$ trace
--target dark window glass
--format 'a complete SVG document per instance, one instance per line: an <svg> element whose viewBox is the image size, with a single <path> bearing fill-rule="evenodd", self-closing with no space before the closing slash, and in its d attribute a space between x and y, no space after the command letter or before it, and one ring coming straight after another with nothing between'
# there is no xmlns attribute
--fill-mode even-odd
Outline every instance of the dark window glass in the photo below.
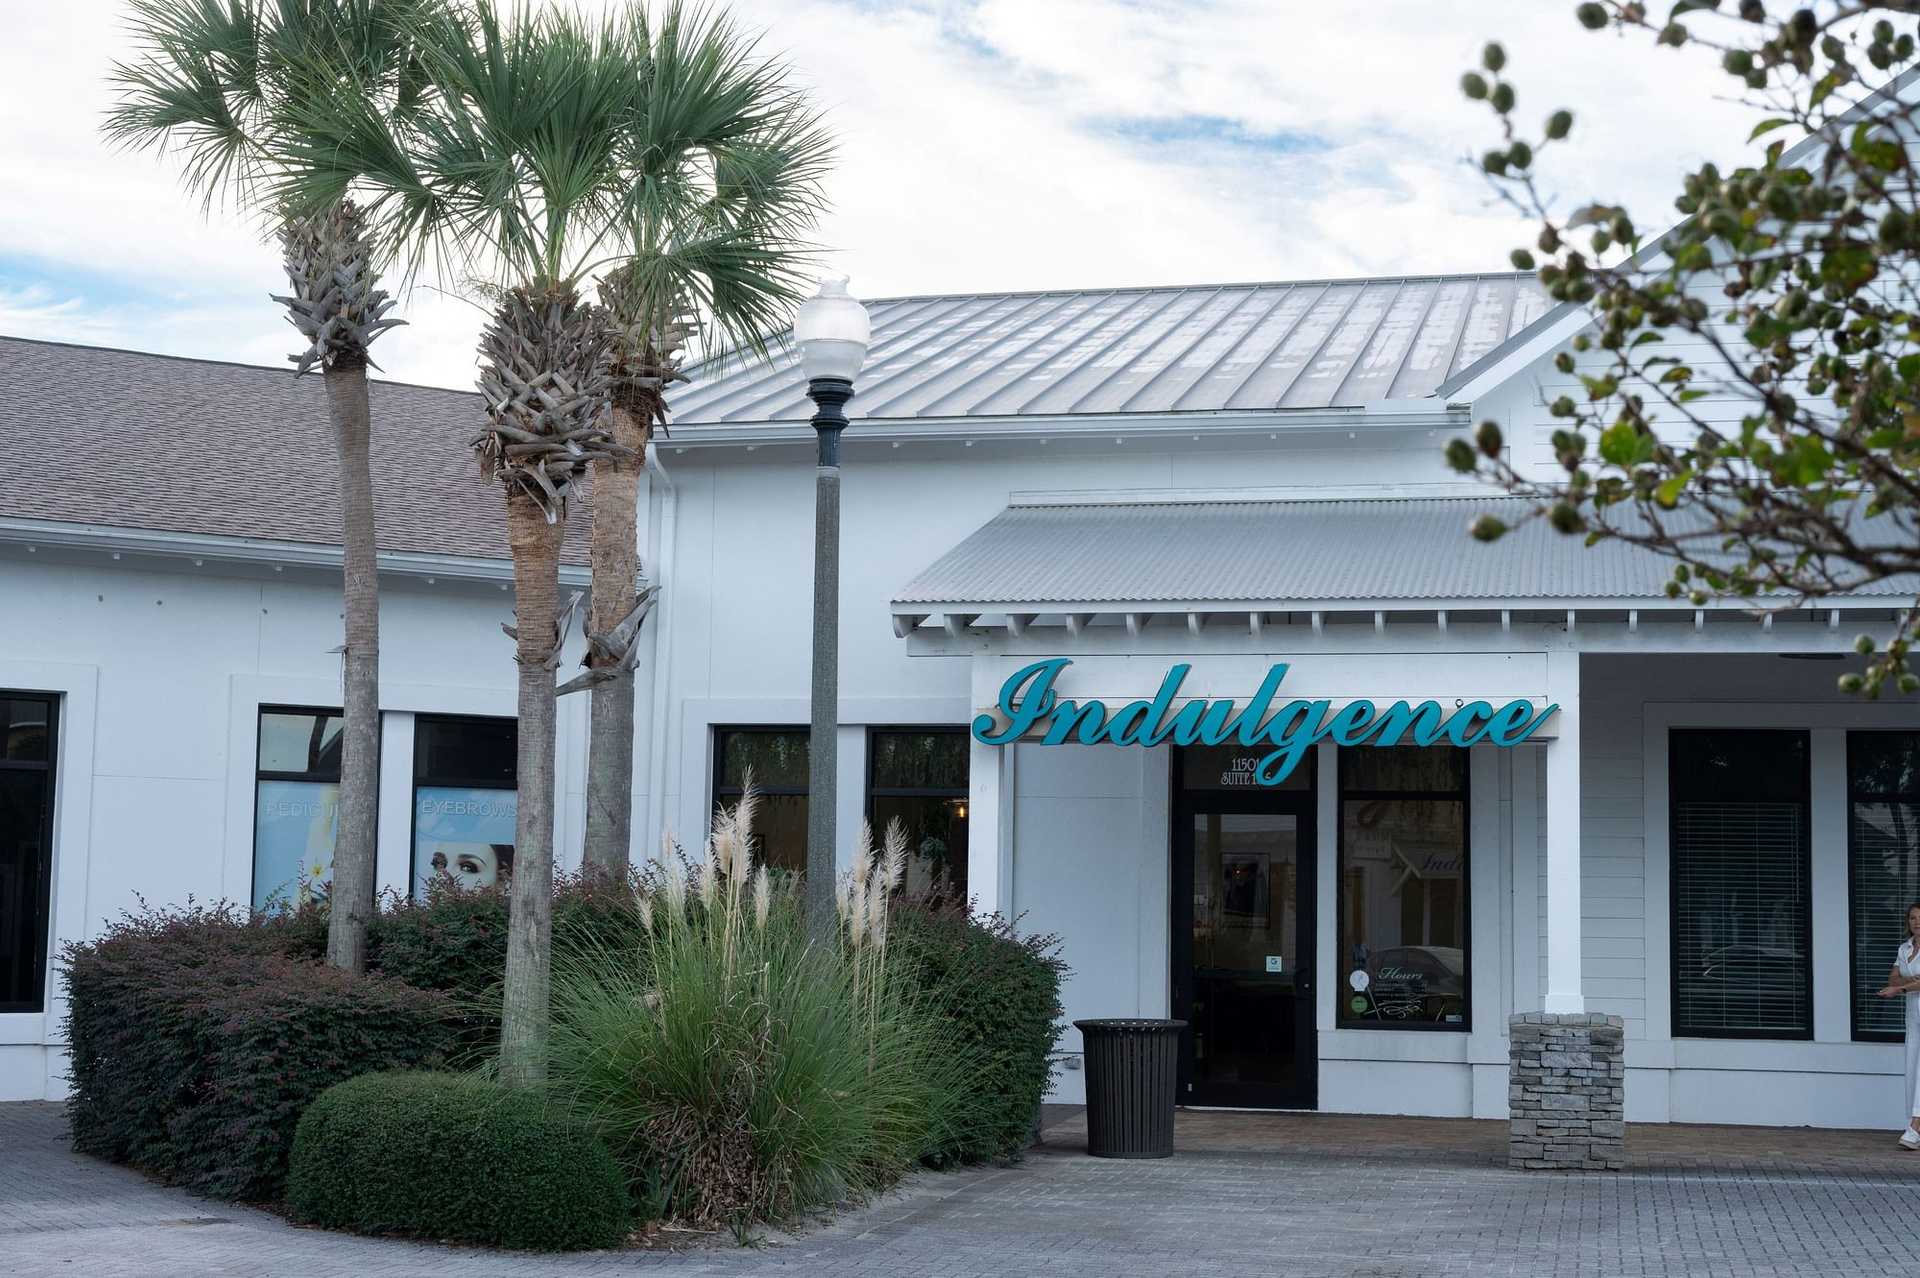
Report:
<svg viewBox="0 0 1920 1278"><path fill-rule="evenodd" d="M0 1012L41 1012L44 1008L52 865L56 697L14 693L0 694Z"/></svg>
<svg viewBox="0 0 1920 1278"><path fill-rule="evenodd" d="M340 771L342 716L336 712L272 710L260 714L258 771L263 774L294 776L315 775L337 778Z"/></svg>
<svg viewBox="0 0 1920 1278"><path fill-rule="evenodd" d="M1309 750L1289 774L1274 787L1261 787L1257 777L1258 768L1271 749L1234 745L1184 747L1178 751L1182 788L1189 791L1207 791L1273 788L1294 791L1310 789L1315 761L1314 753Z"/></svg>
<svg viewBox="0 0 1920 1278"><path fill-rule="evenodd" d="M1464 793L1466 787L1467 751L1451 747L1394 746L1390 747L1359 747L1342 751L1340 755L1342 788L1346 790L1377 792Z"/></svg>
<svg viewBox="0 0 1920 1278"><path fill-rule="evenodd" d="M1362 1027L1437 1027L1464 1031L1470 1025L1469 944L1467 921L1467 752L1458 748L1397 746L1344 748L1339 753L1341 791L1339 943L1342 963L1338 1004L1341 1024Z"/></svg>
<svg viewBox="0 0 1920 1278"><path fill-rule="evenodd" d="M259 718L252 904L257 909L289 907L325 895L331 883L339 791L341 715L336 709L262 708Z"/></svg>
<svg viewBox="0 0 1920 1278"><path fill-rule="evenodd" d="M750 776L754 788L763 793L804 793L809 785L808 730L731 728L718 730L719 786L737 795Z"/></svg>
<svg viewBox="0 0 1920 1278"><path fill-rule="evenodd" d="M906 835L910 855L903 888L910 893L923 893L940 887L965 900L967 885L967 859L969 742L965 729L874 730L869 736L870 768L867 815L876 841L882 840L891 822L899 821Z"/></svg>
<svg viewBox="0 0 1920 1278"><path fill-rule="evenodd" d="M805 870L807 837L808 729L734 727L717 729L715 745L716 773L713 789L714 811L737 804L749 779L759 799L755 820L754 851L756 862L797 874Z"/></svg>
<svg viewBox="0 0 1920 1278"><path fill-rule="evenodd" d="M415 718L413 850L412 890L417 894L438 877L470 890L503 886L511 882L516 836L517 805L516 776L517 723L514 719L422 715Z"/></svg>
<svg viewBox="0 0 1920 1278"><path fill-rule="evenodd" d="M1808 739L1806 733L1786 731L1675 730L1670 739L1673 982L1673 1029L1676 1036L1805 1038L1812 1034L1808 825Z"/></svg>
<svg viewBox="0 0 1920 1278"><path fill-rule="evenodd" d="M1920 898L1920 732L1854 732L1848 734L1852 1025L1856 1039L1896 1041L1904 1034L1904 999L1876 997L1885 984L1900 944L1907 938L1906 910Z"/></svg>
<svg viewBox="0 0 1920 1278"><path fill-rule="evenodd" d="M0 696L0 760L25 763L32 762L47 763L51 758L51 739L52 701L14 696Z"/></svg>
<svg viewBox="0 0 1920 1278"><path fill-rule="evenodd" d="M466 783L511 788L515 787L517 736L515 719L420 716L415 721L415 781L441 784Z"/></svg>

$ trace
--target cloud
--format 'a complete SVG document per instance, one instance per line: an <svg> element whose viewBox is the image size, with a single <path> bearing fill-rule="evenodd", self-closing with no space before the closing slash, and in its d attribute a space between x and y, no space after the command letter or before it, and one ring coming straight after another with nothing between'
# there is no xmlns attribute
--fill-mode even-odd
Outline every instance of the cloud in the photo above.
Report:
<svg viewBox="0 0 1920 1278"><path fill-rule="evenodd" d="M1493 197L1466 157L1494 141L1491 116L1461 99L1456 83L1490 35L1507 43L1527 120L1564 105L1576 110L1575 138L1549 170L1568 201L1624 195L1644 226L1661 225L1676 175L1745 133L1709 60L1579 31L1565 5L1384 0L1340 7L1271 0L738 0L733 11L812 86L842 140L822 239L865 296L1498 269L1530 232ZM219 209L206 217L153 156L111 154L97 139L108 65L127 48L117 0L72 0L11 17L0 66L12 100L51 105L0 117L0 166L12 183L0 217L0 331L282 365L291 336L267 295L281 286L276 254L255 223ZM453 386L470 386L479 313L460 299L416 289L405 301L409 326L387 335L376 353L391 376Z"/></svg>

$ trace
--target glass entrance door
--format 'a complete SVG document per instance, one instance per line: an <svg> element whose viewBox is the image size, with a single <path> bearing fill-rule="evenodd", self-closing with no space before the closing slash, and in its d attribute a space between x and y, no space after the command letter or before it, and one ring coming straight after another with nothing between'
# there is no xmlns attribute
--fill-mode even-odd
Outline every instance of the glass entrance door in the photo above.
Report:
<svg viewBox="0 0 1920 1278"><path fill-rule="evenodd" d="M1231 794L1183 792L1174 816L1172 954L1173 1015L1190 1023L1183 1041L1179 1096L1183 1104L1307 1108L1316 1104L1317 1058L1312 986L1314 904L1311 794L1295 790L1258 790Z"/></svg>

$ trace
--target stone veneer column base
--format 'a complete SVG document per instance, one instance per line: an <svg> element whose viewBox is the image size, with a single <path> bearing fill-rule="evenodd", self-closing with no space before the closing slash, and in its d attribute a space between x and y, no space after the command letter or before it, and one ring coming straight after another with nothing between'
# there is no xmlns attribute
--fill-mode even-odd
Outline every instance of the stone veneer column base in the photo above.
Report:
<svg viewBox="0 0 1920 1278"><path fill-rule="evenodd" d="M1508 1161L1510 1168L1545 1170L1624 1170L1624 1023L1620 1016L1597 1014L1556 1014L1535 1012L1511 1016L1508 1023L1510 1050L1510 1131Z"/></svg>

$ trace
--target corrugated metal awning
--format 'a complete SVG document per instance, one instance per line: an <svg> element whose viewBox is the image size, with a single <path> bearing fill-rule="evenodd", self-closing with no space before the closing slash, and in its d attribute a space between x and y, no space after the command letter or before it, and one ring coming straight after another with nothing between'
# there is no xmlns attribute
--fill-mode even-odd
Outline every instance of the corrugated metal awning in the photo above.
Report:
<svg viewBox="0 0 1920 1278"><path fill-rule="evenodd" d="M1013 505L962 541L901 589L892 606L897 616L948 613L1205 610L1462 605L1499 606L1591 601L1664 601L1670 563L1654 554L1611 541L1588 547L1581 537L1559 535L1536 520L1489 545L1471 540L1468 524L1483 512L1517 521L1525 508L1519 499L1496 497ZM1860 586L1858 596L1910 597L1915 584L1889 581Z"/></svg>

